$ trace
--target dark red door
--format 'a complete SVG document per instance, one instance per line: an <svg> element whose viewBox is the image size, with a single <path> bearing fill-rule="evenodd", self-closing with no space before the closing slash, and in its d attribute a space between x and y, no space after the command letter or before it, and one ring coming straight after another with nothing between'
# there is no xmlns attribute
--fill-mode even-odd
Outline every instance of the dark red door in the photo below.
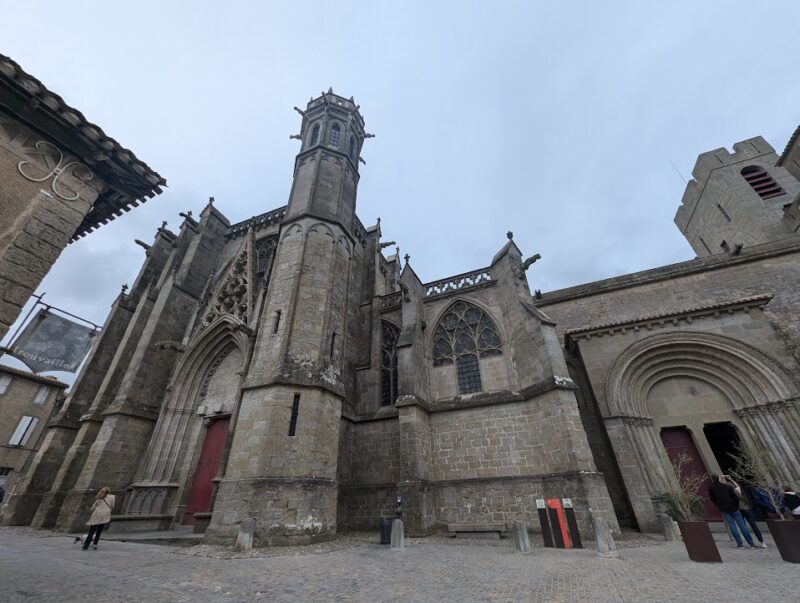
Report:
<svg viewBox="0 0 800 603"><path fill-rule="evenodd" d="M213 480L217 473L227 434L229 423L229 418L215 420L207 429L195 472L193 481L183 520L183 524L189 525L194 524L194 512L210 512L213 493Z"/></svg>
<svg viewBox="0 0 800 603"><path fill-rule="evenodd" d="M671 461L675 461L684 451L692 461L683 466L682 473L686 475L701 475L705 477L699 491L706 501L706 521L722 521L721 515L708 498L708 488L710 483L707 470L691 436L685 427L663 428L660 435L664 446Z"/></svg>

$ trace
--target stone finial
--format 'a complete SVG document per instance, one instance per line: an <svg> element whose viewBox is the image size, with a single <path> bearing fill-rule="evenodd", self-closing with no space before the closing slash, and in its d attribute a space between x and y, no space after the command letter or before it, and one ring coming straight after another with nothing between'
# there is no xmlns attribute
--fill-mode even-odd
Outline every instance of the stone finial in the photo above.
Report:
<svg viewBox="0 0 800 603"><path fill-rule="evenodd" d="M127 283L123 283L121 287L121 294L125 295L129 287Z"/></svg>
<svg viewBox="0 0 800 603"><path fill-rule="evenodd" d="M160 225L160 230L166 229L168 222L165 220L163 220L161 226Z"/></svg>
<svg viewBox="0 0 800 603"><path fill-rule="evenodd" d="M405 263L408 264L411 256L409 254L405 254L404 257Z"/></svg>
<svg viewBox="0 0 800 603"><path fill-rule="evenodd" d="M328 94L333 94L332 85L330 88L329 86Z"/></svg>
<svg viewBox="0 0 800 603"><path fill-rule="evenodd" d="M401 257L399 256L400 250L399 246L396 246L395 250L395 254L397 258Z"/></svg>
<svg viewBox="0 0 800 603"><path fill-rule="evenodd" d="M512 231L508 231L506 234L506 235L509 240L513 240L513 236L514 236Z"/></svg>
<svg viewBox="0 0 800 603"><path fill-rule="evenodd" d="M379 217L377 217L376 221L377 225L380 225L381 223L381 218Z"/></svg>
<svg viewBox="0 0 800 603"><path fill-rule="evenodd" d="M213 205L214 201L215 201L215 197L214 196L210 196L208 199L208 203L209 205Z"/></svg>

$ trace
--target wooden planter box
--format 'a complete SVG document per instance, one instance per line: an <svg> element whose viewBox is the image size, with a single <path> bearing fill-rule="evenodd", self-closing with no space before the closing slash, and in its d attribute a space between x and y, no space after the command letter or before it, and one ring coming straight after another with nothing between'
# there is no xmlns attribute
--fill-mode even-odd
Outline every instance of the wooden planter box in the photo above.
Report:
<svg viewBox="0 0 800 603"><path fill-rule="evenodd" d="M786 520L767 520L767 525L774 540L777 548L783 560L792 563L800 563L800 521L791 519Z"/></svg>
<svg viewBox="0 0 800 603"><path fill-rule="evenodd" d="M708 525L705 521L678 521L678 525L689 557L692 561L699 562L722 562L720 555L712 534Z"/></svg>

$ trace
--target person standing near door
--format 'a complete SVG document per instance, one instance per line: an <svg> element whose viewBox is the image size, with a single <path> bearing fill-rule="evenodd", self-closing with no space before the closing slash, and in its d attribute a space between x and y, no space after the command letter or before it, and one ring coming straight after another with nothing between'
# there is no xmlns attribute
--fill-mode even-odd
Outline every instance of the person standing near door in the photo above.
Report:
<svg viewBox="0 0 800 603"><path fill-rule="evenodd" d="M739 499L733 487L724 481L724 476L712 476L712 482L708 491L708 496L711 501L720 511L727 525L737 544L737 548L743 548L742 540L739 533L739 530L751 548L757 548L754 544L741 513L739 510Z"/></svg>
<svg viewBox="0 0 800 603"><path fill-rule="evenodd" d="M752 507L740 485L728 475L724 475L723 478L728 485L732 486L739 500L739 511L749 525L757 539L761 548L768 548L763 539L763 536L756 522L752 512Z"/></svg>
<svg viewBox="0 0 800 603"><path fill-rule="evenodd" d="M94 537L93 547L96 551L100 536L104 528L111 520L111 513L114 507L115 500L115 496L111 494L109 487L103 487L96 496L92 506L92 513L88 522L89 530L87 535L83 544L83 550L87 550Z"/></svg>

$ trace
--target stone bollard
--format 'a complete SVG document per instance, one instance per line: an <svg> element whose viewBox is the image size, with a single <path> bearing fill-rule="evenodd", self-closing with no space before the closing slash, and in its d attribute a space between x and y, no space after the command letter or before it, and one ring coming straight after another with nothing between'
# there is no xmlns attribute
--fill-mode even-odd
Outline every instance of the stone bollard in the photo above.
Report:
<svg viewBox="0 0 800 603"><path fill-rule="evenodd" d="M673 519L667 515L659 514L658 517L661 523L662 531L666 541L680 541L681 539L680 533Z"/></svg>
<svg viewBox="0 0 800 603"><path fill-rule="evenodd" d="M402 519L394 519L392 523L391 540L390 548L393 550L399 550L404 549L404 527Z"/></svg>
<svg viewBox="0 0 800 603"><path fill-rule="evenodd" d="M531 549L530 542L527 528L527 524L523 521L514 521L512 526L514 545L516 552L524 554L531 554Z"/></svg>
<svg viewBox="0 0 800 603"><path fill-rule="evenodd" d="M598 552L598 556L605 558L617 558L618 554L614 540L610 529L606 520L598 517L594 519L594 526Z"/></svg>
<svg viewBox="0 0 800 603"><path fill-rule="evenodd" d="M251 518L247 518L242 520L239 526L239 531L235 546L236 550L249 550L253 548L255 526L256 524L255 519Z"/></svg>

